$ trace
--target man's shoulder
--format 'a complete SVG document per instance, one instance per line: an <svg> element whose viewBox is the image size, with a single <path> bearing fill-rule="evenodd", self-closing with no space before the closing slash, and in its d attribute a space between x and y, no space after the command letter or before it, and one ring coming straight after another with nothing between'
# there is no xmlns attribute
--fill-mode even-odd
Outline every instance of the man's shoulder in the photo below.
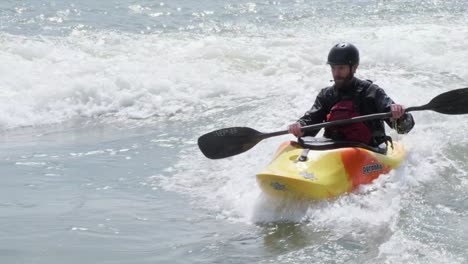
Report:
<svg viewBox="0 0 468 264"><path fill-rule="evenodd" d="M356 83L359 88L364 91L368 93L372 93L376 91L377 90L382 89L377 84L373 83L374 82L368 79L364 80L363 80L356 78Z"/></svg>
<svg viewBox="0 0 468 264"><path fill-rule="evenodd" d="M316 97L316 102L322 105L328 105L337 99L337 95L335 91L334 86L330 86L321 89Z"/></svg>
<svg viewBox="0 0 468 264"><path fill-rule="evenodd" d="M319 95L329 95L334 94L334 86L327 86L329 87L325 87L320 90Z"/></svg>
<svg viewBox="0 0 468 264"><path fill-rule="evenodd" d="M369 87L377 85L375 84L374 84L372 80L366 79L362 79L356 78L355 77L357 86L364 87Z"/></svg>

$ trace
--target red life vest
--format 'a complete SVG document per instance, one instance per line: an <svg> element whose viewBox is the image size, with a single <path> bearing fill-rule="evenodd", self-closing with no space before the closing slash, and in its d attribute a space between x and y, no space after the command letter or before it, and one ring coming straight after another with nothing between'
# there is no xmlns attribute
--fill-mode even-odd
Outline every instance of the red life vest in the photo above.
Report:
<svg viewBox="0 0 468 264"><path fill-rule="evenodd" d="M325 129L325 133L324 136L332 139L359 142L366 144L370 144L371 140L371 133L369 128L362 122L359 122L346 125L330 127ZM334 105L327 116L327 121L334 121L352 118L355 117L360 116L360 113L354 108L353 101L349 100L343 100Z"/></svg>

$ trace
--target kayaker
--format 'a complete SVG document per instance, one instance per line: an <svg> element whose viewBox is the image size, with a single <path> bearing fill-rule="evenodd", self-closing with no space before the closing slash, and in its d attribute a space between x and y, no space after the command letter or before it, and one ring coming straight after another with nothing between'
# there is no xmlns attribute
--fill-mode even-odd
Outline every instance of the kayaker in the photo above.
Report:
<svg viewBox="0 0 468 264"><path fill-rule="evenodd" d="M325 122L351 118L356 116L388 112L392 112L392 118L385 121L400 134L408 133L414 127L414 121L412 115L405 112L404 106L397 104L386 94L384 90L375 84L368 80L361 80L353 76L359 65L359 51L355 46L349 43L339 43L332 47L328 55L327 65L330 64L334 85L325 88L320 91L311 109L295 123L288 126L288 131L297 137L310 136L315 136L320 130L302 132L300 127ZM326 128L323 136L336 140L342 140L360 142L372 146L378 146L383 143L386 143L389 137L386 136L384 125L382 120L373 120L346 125Z"/></svg>

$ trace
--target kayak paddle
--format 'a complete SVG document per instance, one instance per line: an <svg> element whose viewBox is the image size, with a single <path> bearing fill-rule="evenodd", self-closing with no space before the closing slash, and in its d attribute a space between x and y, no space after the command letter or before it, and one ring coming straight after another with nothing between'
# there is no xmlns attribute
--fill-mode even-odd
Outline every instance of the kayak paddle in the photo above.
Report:
<svg viewBox="0 0 468 264"><path fill-rule="evenodd" d="M247 127L232 127L213 131L203 135L198 140L198 145L201 151L207 158L214 159L220 159L236 155L244 152L255 146L259 142L264 139L276 136L288 134L287 130L280 131L269 133L262 133L251 128ZM468 114L468 88L461 88L443 93L433 98L430 102L425 105L407 108L405 112L431 110L443 114L453 115ZM385 119L391 117L391 113L376 113L347 119L321 123L302 127L301 131L314 130L334 126L342 125L376 119Z"/></svg>

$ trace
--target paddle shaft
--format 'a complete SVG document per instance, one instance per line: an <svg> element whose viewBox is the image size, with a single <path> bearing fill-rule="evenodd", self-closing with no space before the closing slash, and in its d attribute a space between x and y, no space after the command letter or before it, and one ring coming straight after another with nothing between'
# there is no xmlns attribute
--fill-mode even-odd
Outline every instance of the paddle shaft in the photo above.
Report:
<svg viewBox="0 0 468 264"><path fill-rule="evenodd" d="M358 122L362 122L370 120L390 118L392 114L390 112L386 113L381 113L373 114L362 116L341 120L334 121L321 123L316 124L302 127L300 131L304 131L324 128L328 127L344 125ZM262 139L276 136L288 134L289 132L288 130L279 131L270 133L263 133L255 136ZM426 105L422 106L410 107L404 112L417 111L426 110Z"/></svg>
<svg viewBox="0 0 468 264"><path fill-rule="evenodd" d="M328 127L344 125L359 122L378 119L382 119L386 118L391 117L391 113L377 113L379 114L374 114L356 117L347 119L328 122L320 123L312 125L302 127L300 131L306 132L304 131L319 129ZM274 132L268 133L263 133L253 136L260 139L265 139L271 137L289 134L289 130L283 130L281 131Z"/></svg>

